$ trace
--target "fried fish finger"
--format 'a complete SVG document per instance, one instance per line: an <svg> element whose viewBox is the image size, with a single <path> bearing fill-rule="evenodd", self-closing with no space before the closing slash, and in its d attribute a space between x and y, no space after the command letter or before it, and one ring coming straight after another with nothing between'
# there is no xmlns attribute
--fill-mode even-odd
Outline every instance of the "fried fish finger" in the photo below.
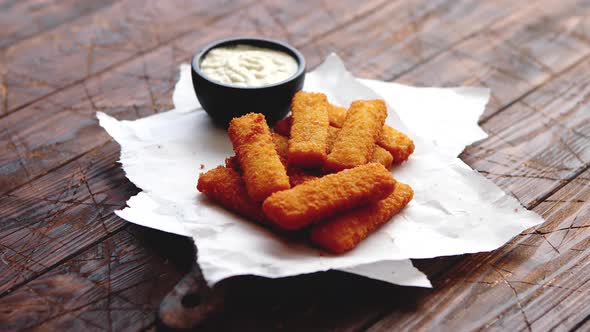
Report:
<svg viewBox="0 0 590 332"><path fill-rule="evenodd" d="M389 168L392 166L394 158L388 151L379 146L375 146L373 154L369 162L374 162L382 164L384 167ZM330 153L331 149L336 138L340 130L339 128L333 127L331 126L329 129L329 133L327 143L327 152Z"/></svg>
<svg viewBox="0 0 590 332"><path fill-rule="evenodd" d="M346 212L313 226L310 235L311 242L318 246L332 253L339 254L343 253L352 249L380 227L386 223L396 214L407 205L413 197L413 191L411 187L406 184L397 182L394 191L387 198L350 211Z"/></svg>
<svg viewBox="0 0 590 332"><path fill-rule="evenodd" d="M334 105L335 104L328 103L328 113L329 123L331 127L341 128L345 120L347 112L346 108ZM290 115L283 119L276 122L274 128L273 128L275 132L285 136L289 137L292 123L292 116Z"/></svg>
<svg viewBox="0 0 590 332"><path fill-rule="evenodd" d="M381 164L385 167L389 169L392 165L394 160L394 158L391 153L386 150L380 146L376 145L372 156L370 162L375 162Z"/></svg>
<svg viewBox="0 0 590 332"><path fill-rule="evenodd" d="M367 100L365 101L354 101L347 113L346 119L326 160L325 166L326 170L334 172L360 165L366 164L372 156L375 148L375 143L380 136L387 113L385 103L381 100Z"/></svg>
<svg viewBox="0 0 590 332"><path fill-rule="evenodd" d="M401 132L391 127L386 125L383 129L381 137L378 142L378 144L389 152L390 152L393 157L394 162L397 164L401 163L407 160L414 151L415 147L413 141L407 136Z"/></svg>
<svg viewBox="0 0 590 332"><path fill-rule="evenodd" d="M328 134L329 122L327 97L321 93L314 93L299 91L293 97L291 109L292 113L292 122L289 141L288 160L289 164L299 167L309 168L322 166L326 158L326 141Z"/></svg>
<svg viewBox="0 0 590 332"><path fill-rule="evenodd" d="M289 173L289 177L290 181L292 187L294 187L311 180L318 179L319 177L304 170L293 170L293 171Z"/></svg>
<svg viewBox="0 0 590 332"><path fill-rule="evenodd" d="M279 134L273 131L272 136L272 140L276 151L283 165L287 166L288 156L288 138Z"/></svg>
<svg viewBox="0 0 590 332"><path fill-rule="evenodd" d="M383 125L382 134L377 141L377 145L380 146L389 152L393 157L393 162L397 164L401 163L407 160L410 155L414 152L414 143L408 136L388 125ZM328 109L330 125L334 127L341 128L344 123L346 115L346 109L330 104Z"/></svg>
<svg viewBox="0 0 590 332"><path fill-rule="evenodd" d="M339 211L351 209L360 205L380 200L390 195L395 186L395 181L389 172L381 164L371 163L305 182L288 190L275 192L263 202L263 210L268 218L280 227L287 230L296 230L333 215Z"/></svg>
<svg viewBox="0 0 590 332"><path fill-rule="evenodd" d="M248 194L244 182L239 173L232 169L221 166L220 166L200 175L198 180L197 189L212 200L217 202L224 207L231 211L248 218L260 222L265 222L266 218L263 213L260 204L253 201Z"/></svg>
<svg viewBox="0 0 590 332"><path fill-rule="evenodd" d="M340 128L342 127L346 118L347 113L347 109L330 103L328 108L328 112L330 125L335 127Z"/></svg>
<svg viewBox="0 0 590 332"><path fill-rule="evenodd" d="M262 201L274 192L290 188L289 179L287 175L285 167L282 163L273 143L270 131L263 115L258 113L250 113L241 117L232 119L228 129L228 133L240 165L247 191L250 196L254 201L258 202Z"/></svg>

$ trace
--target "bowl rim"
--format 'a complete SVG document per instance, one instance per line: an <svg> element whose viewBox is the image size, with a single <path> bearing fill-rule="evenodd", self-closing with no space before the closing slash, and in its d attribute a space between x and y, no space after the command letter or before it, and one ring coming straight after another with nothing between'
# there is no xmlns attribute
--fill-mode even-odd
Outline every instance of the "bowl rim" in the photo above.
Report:
<svg viewBox="0 0 590 332"><path fill-rule="evenodd" d="M306 67L306 62L302 53L294 47L284 42L269 38L255 37L247 37L237 37L220 39L210 43L205 46L193 56L191 63L192 71L199 75L203 79L213 84L232 89L245 90L260 90L279 86L297 79L305 73ZM270 85L259 86L255 87L248 87L231 85L212 80L203 73L200 68L201 59L211 50L225 44L232 45L243 44L255 46L251 44L253 42L261 42L273 44L293 55L298 64L298 68L296 72L286 79Z"/></svg>

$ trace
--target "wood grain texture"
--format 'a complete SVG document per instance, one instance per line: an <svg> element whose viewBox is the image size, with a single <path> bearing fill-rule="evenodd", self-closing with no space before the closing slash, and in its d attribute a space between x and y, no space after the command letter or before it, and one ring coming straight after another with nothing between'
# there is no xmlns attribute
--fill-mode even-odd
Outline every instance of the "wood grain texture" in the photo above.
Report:
<svg viewBox="0 0 590 332"><path fill-rule="evenodd" d="M346 26L341 29L316 40L303 48L308 58L323 59L332 52L336 52L349 65L349 69L356 75L383 80L390 80L416 67L464 40L485 30L491 25L510 15L527 13L531 11L530 6L516 1L491 1L485 2L469 0L449 1L440 0L434 1L403 1L391 2L364 18Z"/></svg>
<svg viewBox="0 0 590 332"><path fill-rule="evenodd" d="M0 201L0 215L6 216L0 227L0 246L4 264L0 264L0 294L6 293L15 287L45 272L59 262L124 226L125 222L112 213L115 209L124 207L124 201L139 191L125 179L124 173L115 162L119 153L117 143L110 143L101 149L97 149L33 182L29 185L4 196Z"/></svg>
<svg viewBox="0 0 590 332"><path fill-rule="evenodd" d="M482 127L490 134L489 138L467 148L462 155L463 160L520 200L522 204L529 208L534 207L552 193L586 170L590 163L590 108L587 101L590 94L590 80L581 74L590 70L590 62L582 62L515 103L499 115L485 122Z"/></svg>
<svg viewBox="0 0 590 332"><path fill-rule="evenodd" d="M171 40L196 29L200 29L223 16L248 4L240 1L225 1L221 3L214 1L199 1L198 5L191 1L153 1L123 0L103 10L88 16L80 18L58 28L35 36L0 51L1 67L1 83L4 87L0 102L3 107L1 112L5 114L89 76L103 71L116 64L153 49L164 42Z"/></svg>
<svg viewBox="0 0 590 332"><path fill-rule="evenodd" d="M329 11L318 11L313 3L308 2L301 4L285 3L226 0L222 2L214 1L156 1L122 0L105 10L72 22L57 29L13 45L0 53L0 84L5 87L0 92L0 116L17 110L28 104L91 76L121 65L139 55L148 53L186 36L190 39L199 39L200 43L176 43L177 47L190 53L183 61L189 63L191 55L208 42L216 39L216 35L226 36L245 35L274 36L283 39L305 41L313 36L320 35L357 16L377 7L383 0L358 3L353 1L343 1L332 4ZM292 15L286 15L282 8L298 8ZM222 29L213 28L221 19L224 23Z"/></svg>
<svg viewBox="0 0 590 332"><path fill-rule="evenodd" d="M22 1L3 1L0 5L0 49L7 47L17 42L74 20L79 17L88 15L111 5L116 0L96 1L64 0L66 1L47 0L37 1L26 0Z"/></svg>
<svg viewBox="0 0 590 332"><path fill-rule="evenodd" d="M161 299L188 270L193 259L192 243L188 239L133 225L99 243L90 247L79 255L6 296L0 298L0 327L3 331L28 329L45 330L137 330L155 323L153 315Z"/></svg>
<svg viewBox="0 0 590 332"><path fill-rule="evenodd" d="M526 2L508 1L371 1L267 2L234 1L168 2L121 0L111 5L86 4L79 6L72 0L57 3L47 0L41 3L0 1L0 7L16 26L0 31L0 277L0 330L35 328L40 330L155 329L154 314L157 303L190 266L193 254L189 240L129 225L111 213L138 190L125 179L117 161L119 149L99 127L93 113L101 110L120 119L134 119L169 109L178 63L187 62L194 51L211 40L243 33L284 39L303 50L311 68L335 50L356 75L423 85L485 85L492 88L493 98L481 123L491 137L466 149L461 158L546 218L549 223L528 231L495 252L415 262L434 280L435 290L397 287L336 271L280 280L247 277L230 280L225 314L206 323L205 330L386 330L570 330L587 328L590 314L587 304L590 137L588 59L590 49L587 20L590 3L579 0ZM25 24L40 17L47 18L34 27Z"/></svg>
<svg viewBox="0 0 590 332"><path fill-rule="evenodd" d="M484 122L497 112L507 107L523 96L530 93L550 80L557 74L567 70L585 59L590 53L590 32L586 22L590 14L590 4L586 1L566 1L557 3L551 1L544 5L529 6L527 11L513 13L485 30L469 38L399 78L400 82L416 85L431 86L480 85L489 87L492 91L491 100L482 118Z"/></svg>

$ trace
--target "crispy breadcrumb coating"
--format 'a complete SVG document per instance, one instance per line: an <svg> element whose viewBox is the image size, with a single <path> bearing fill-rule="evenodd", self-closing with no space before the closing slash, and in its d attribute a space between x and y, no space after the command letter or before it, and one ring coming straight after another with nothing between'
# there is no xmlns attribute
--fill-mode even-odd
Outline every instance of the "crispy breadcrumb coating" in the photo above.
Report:
<svg viewBox="0 0 590 332"><path fill-rule="evenodd" d="M401 132L389 126L384 126L382 132L381 137L378 142L378 144L389 152L390 152L393 157L394 163L398 164L406 161L413 152L415 147L413 141L407 136Z"/></svg>
<svg viewBox="0 0 590 332"><path fill-rule="evenodd" d="M366 100L364 101L354 101L347 113L346 119L326 160L325 169L334 172L360 165L366 164L372 157L375 147L375 143L381 135L382 128L387 114L387 110L383 100Z"/></svg>
<svg viewBox="0 0 590 332"><path fill-rule="evenodd" d="M397 182L394 191L387 198L347 212L338 215L321 223L314 225L310 234L310 239L312 243L332 253L339 254L343 253L352 249L380 227L386 223L403 208L406 206L413 197L413 191L411 187L406 184Z"/></svg>
<svg viewBox="0 0 590 332"><path fill-rule="evenodd" d="M394 158L391 153L386 150L380 146L376 145L372 156L370 162L375 162L381 164L385 167L389 169L392 166Z"/></svg>
<svg viewBox="0 0 590 332"><path fill-rule="evenodd" d="M343 107L337 106L330 103L328 109L329 119L330 125L335 127L340 128L342 127L346 118L347 113L347 109Z"/></svg>
<svg viewBox="0 0 590 332"><path fill-rule="evenodd" d="M288 190L275 192L264 201L263 210L268 218L281 228L288 230L295 230L304 227L313 222L324 219L341 211L351 209L360 205L380 200L388 196L394 189L395 181L389 172L381 164L371 163L305 182Z"/></svg>
<svg viewBox="0 0 590 332"><path fill-rule="evenodd" d="M281 161L285 167L287 166L288 158L288 150L289 146L288 142L288 138L279 134L275 132L273 133L272 134L272 140L276 151Z"/></svg>
<svg viewBox="0 0 590 332"><path fill-rule="evenodd" d="M385 167L389 169L392 166L394 158L388 151L379 146L375 146L373 154L369 162L374 162L382 164ZM341 129L334 127L330 126L328 138L327 143L327 152L329 153L338 134Z"/></svg>
<svg viewBox="0 0 590 332"><path fill-rule="evenodd" d="M377 145L380 146L389 152L393 157L393 163L399 164L407 160L410 155L414 152L414 143L408 136L388 125L383 125L382 133L377 141ZM330 125L339 128L343 125L346 115L346 109L330 104L328 109Z"/></svg>
<svg viewBox="0 0 590 332"><path fill-rule="evenodd" d="M291 188L290 187L289 179L284 166L281 162L280 158L275 149L270 131L263 115L258 113L250 113L240 117L232 119L229 125L228 133L240 165L247 191L251 198L257 202L262 201L267 197L274 192Z"/></svg>
<svg viewBox="0 0 590 332"><path fill-rule="evenodd" d="M265 222L266 218L263 213L260 204L253 201L248 194L244 182L239 173L232 169L221 166L220 166L200 175L198 180L197 189L212 200L217 202L224 207L240 215L259 222Z"/></svg>
<svg viewBox="0 0 590 332"><path fill-rule="evenodd" d="M292 123L290 131L288 161L290 165L306 168L321 167L326 159L326 141L328 134L329 123L328 114L328 103L325 94L300 91L294 95L291 106L292 118Z"/></svg>
<svg viewBox="0 0 590 332"><path fill-rule="evenodd" d="M294 170L290 172L289 171L289 176L290 182L292 187L302 184L311 180L318 179L319 175L313 174L305 170Z"/></svg>

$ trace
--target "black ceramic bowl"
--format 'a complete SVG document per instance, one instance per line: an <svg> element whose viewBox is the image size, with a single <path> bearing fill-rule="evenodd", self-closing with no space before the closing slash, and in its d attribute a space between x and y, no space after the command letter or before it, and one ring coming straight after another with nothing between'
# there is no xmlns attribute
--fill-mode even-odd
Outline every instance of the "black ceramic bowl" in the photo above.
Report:
<svg viewBox="0 0 590 332"><path fill-rule="evenodd" d="M291 100L294 94L303 87L305 72L305 61L303 55L291 46L275 40L258 38L232 38L218 41L208 45L194 56L192 62L192 79L195 92L200 103L207 113L219 124L227 126L231 119L251 112L262 113L270 124L284 117L289 111ZM201 62L210 50L219 47L233 46L239 44L248 45L282 51L292 56L298 64L298 69L295 74L283 81L271 85L259 87L245 87L233 86L211 80L200 70Z"/></svg>

